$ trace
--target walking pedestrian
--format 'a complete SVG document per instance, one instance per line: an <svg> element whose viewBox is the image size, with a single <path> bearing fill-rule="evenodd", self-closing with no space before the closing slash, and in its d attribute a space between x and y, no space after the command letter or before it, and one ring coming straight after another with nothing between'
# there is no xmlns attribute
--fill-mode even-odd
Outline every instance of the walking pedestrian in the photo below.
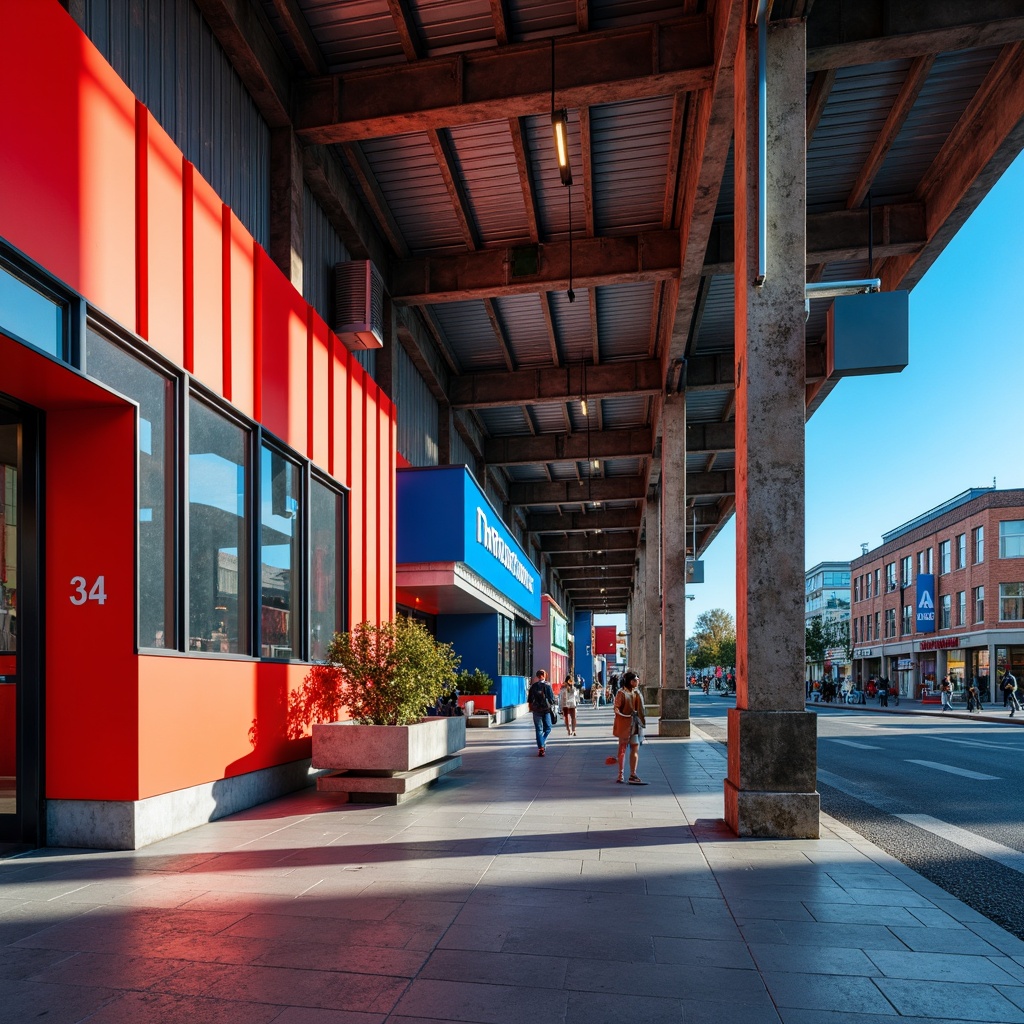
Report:
<svg viewBox="0 0 1024 1024"><path fill-rule="evenodd" d="M552 688L548 682L546 670L538 669L528 692L527 701L533 716L538 754L542 758L546 753L546 742L554 723L554 710L557 706Z"/></svg>
<svg viewBox="0 0 1024 1024"><path fill-rule="evenodd" d="M940 697L942 705L942 713L951 710L951 698L952 688L948 675L943 680L940 687Z"/></svg>
<svg viewBox="0 0 1024 1024"><path fill-rule="evenodd" d="M1014 717L1015 711L1021 710L1021 706L1016 694L1017 688L1017 679L1008 668L1002 680L1002 685L1004 693L1004 707L1009 706L1010 710L1009 717Z"/></svg>
<svg viewBox="0 0 1024 1024"><path fill-rule="evenodd" d="M624 783L624 764L626 748L629 747L629 785L647 785L637 774L639 746L643 739L643 730L646 726L643 700L638 688L638 675L634 670L629 670L622 675L622 687L616 695L614 702L613 734L618 739L618 751L617 756L618 772L617 783Z"/></svg>
<svg viewBox="0 0 1024 1024"><path fill-rule="evenodd" d="M978 689L972 680L971 684L968 688L967 693L968 712L971 713L976 710L980 711L981 706L980 695Z"/></svg>
<svg viewBox="0 0 1024 1024"><path fill-rule="evenodd" d="M888 707L889 687L887 679L883 677L879 682L878 686L879 702L879 707Z"/></svg>
<svg viewBox="0 0 1024 1024"><path fill-rule="evenodd" d="M565 724L567 735L576 736L577 695L571 675L567 675L559 694L559 707Z"/></svg>

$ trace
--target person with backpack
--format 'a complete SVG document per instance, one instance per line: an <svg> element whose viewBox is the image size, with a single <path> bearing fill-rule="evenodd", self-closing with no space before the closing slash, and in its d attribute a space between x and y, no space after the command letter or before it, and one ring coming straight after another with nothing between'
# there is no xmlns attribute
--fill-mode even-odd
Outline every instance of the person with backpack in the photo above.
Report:
<svg viewBox="0 0 1024 1024"><path fill-rule="evenodd" d="M538 669L527 695L527 702L533 716L538 754L542 758L546 753L546 742L553 726L556 703L553 691L547 680L546 670Z"/></svg>
<svg viewBox="0 0 1024 1024"><path fill-rule="evenodd" d="M1016 695L1017 685L1016 677L1007 669L1002 681L1002 686L1004 693L1004 707L1009 705L1010 709L1009 717L1014 717L1014 712L1021 709L1021 705Z"/></svg>

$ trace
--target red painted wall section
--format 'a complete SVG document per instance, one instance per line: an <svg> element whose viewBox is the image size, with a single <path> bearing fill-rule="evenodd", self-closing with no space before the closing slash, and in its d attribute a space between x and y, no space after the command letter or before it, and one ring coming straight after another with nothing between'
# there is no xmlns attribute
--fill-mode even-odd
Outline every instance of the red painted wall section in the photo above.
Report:
<svg viewBox="0 0 1024 1024"><path fill-rule="evenodd" d="M310 457L315 464L329 473L331 432L330 397L332 375L330 371L331 349L330 332L323 320L311 309L309 329L310 359L310 414L309 423L311 435Z"/></svg>
<svg viewBox="0 0 1024 1024"><path fill-rule="evenodd" d="M260 249L259 254L262 288L259 307L263 340L262 385L263 406L262 421L271 432L300 452L305 452L307 445L307 420L306 399L307 377L307 305L267 254Z"/></svg>
<svg viewBox="0 0 1024 1024"><path fill-rule="evenodd" d="M139 733L146 738L139 751L140 797L145 797L234 776L311 756L309 739L287 740L287 697L289 690L300 685L308 670L306 666L206 659L140 656L139 661Z"/></svg>
<svg viewBox="0 0 1024 1024"><path fill-rule="evenodd" d="M222 237L222 202L211 187L198 173L193 173L192 192L192 252L186 254L186 269L192 278L193 370L197 378L218 394L224 394L223 365L223 315L222 311L224 267Z"/></svg>
<svg viewBox="0 0 1024 1024"><path fill-rule="evenodd" d="M348 409L348 478L351 491L348 502L350 547L349 580L349 601L350 627L367 619L365 596L366 537L365 506L365 375L360 364L349 354Z"/></svg>
<svg viewBox="0 0 1024 1024"><path fill-rule="evenodd" d="M47 413L45 460L46 498L45 552L46 556L45 647L46 681L46 794L48 798L130 800L138 797L138 769L137 660L134 651L135 561L135 476L136 454L135 408L124 403L120 408L52 410Z"/></svg>
<svg viewBox="0 0 1024 1024"><path fill-rule="evenodd" d="M71 286L88 295L96 305L132 328L136 324L135 201L135 98L55 0L27 3L22 0L0 0L0 22L4 27L0 65L0 137L3 141L3 157L0 161L0 221L4 237Z"/></svg>
<svg viewBox="0 0 1024 1024"><path fill-rule="evenodd" d="M330 472L334 478L349 487L351 483L349 454L351 433L350 424L350 383L348 373L347 353L341 342L332 335L331 340L332 351L335 355L332 366L331 379L331 428L332 448Z"/></svg>
<svg viewBox="0 0 1024 1024"><path fill-rule="evenodd" d="M228 271L229 285L230 338L231 400L233 405L248 416L254 416L254 329L255 303L253 258L254 244L252 237L233 213L229 213L229 253L230 265Z"/></svg>
<svg viewBox="0 0 1024 1024"><path fill-rule="evenodd" d="M184 264L182 222L182 155L162 128L146 110L146 134L139 140L147 146L140 163L145 167L147 201L141 214L146 221L146 268L148 309L144 312L149 331L146 340L178 366L183 362L183 319L184 315L183 272Z"/></svg>

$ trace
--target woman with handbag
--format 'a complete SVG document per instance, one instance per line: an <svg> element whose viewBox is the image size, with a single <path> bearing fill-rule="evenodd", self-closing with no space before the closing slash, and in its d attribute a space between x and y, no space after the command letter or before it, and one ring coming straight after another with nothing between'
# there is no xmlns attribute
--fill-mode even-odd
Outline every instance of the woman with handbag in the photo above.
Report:
<svg viewBox="0 0 1024 1024"><path fill-rule="evenodd" d="M617 783L623 783L625 753L628 745L629 749L630 774L627 780L630 785L647 785L637 774L639 746L643 741L643 730L646 726L643 701L638 685L638 673L629 669L622 677L621 686L614 699L613 733L618 740L618 772Z"/></svg>

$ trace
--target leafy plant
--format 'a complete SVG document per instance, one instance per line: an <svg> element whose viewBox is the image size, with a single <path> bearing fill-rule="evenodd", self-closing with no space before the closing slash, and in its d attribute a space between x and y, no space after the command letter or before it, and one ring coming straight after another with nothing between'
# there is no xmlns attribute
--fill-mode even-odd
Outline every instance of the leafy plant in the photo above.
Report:
<svg viewBox="0 0 1024 1024"><path fill-rule="evenodd" d="M466 695L485 695L490 694L494 684L493 680L486 672L476 667L472 673L467 670L462 670L458 677L457 683L460 693Z"/></svg>
<svg viewBox="0 0 1024 1024"><path fill-rule="evenodd" d="M422 719L426 707L434 704L438 697L453 688L460 659L450 644L440 643L416 620L398 616L395 620L377 625L362 622L350 633L336 634L327 650L327 663L336 667L339 677L338 702L360 724L405 725Z"/></svg>

